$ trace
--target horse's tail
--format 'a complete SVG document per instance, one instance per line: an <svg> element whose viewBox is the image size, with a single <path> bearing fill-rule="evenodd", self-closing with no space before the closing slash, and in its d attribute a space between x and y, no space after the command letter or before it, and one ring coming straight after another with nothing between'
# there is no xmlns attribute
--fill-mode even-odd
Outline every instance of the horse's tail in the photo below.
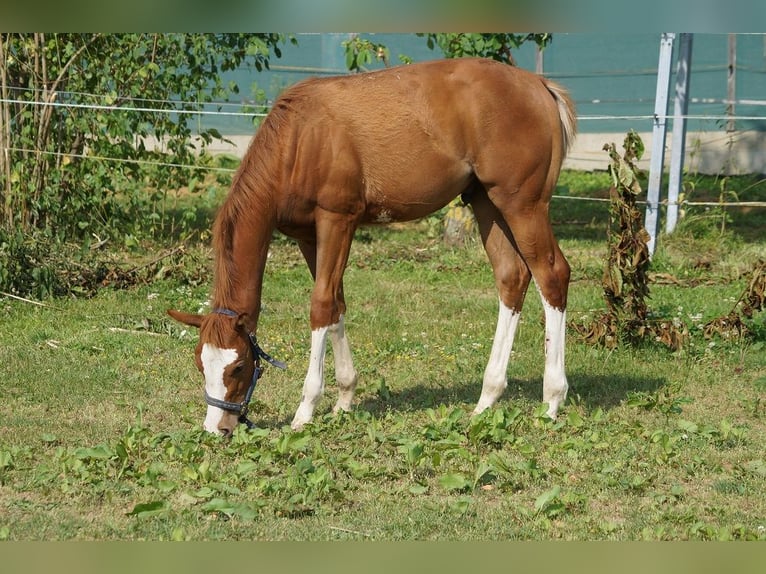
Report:
<svg viewBox="0 0 766 574"><path fill-rule="evenodd" d="M567 90L554 82L544 78L544 84L556 101L558 108L562 132L562 145L565 155L572 146L577 130L577 122L575 106Z"/></svg>

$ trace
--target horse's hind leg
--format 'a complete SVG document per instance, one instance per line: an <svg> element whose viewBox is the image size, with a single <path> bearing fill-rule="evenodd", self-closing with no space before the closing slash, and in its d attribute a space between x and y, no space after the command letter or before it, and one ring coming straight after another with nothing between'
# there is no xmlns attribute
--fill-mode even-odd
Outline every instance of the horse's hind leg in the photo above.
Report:
<svg viewBox="0 0 766 574"><path fill-rule="evenodd" d="M485 190L481 188L473 191L470 204L478 223L483 244L493 269L499 297L499 314L494 340L484 375L481 395L473 413L478 414L495 403L501 396L507 385L506 373L523 303L530 279L529 269L516 250L511 233L502 215L487 197Z"/></svg>
<svg viewBox="0 0 766 574"><path fill-rule="evenodd" d="M545 368L543 382L543 401L549 404L547 414L555 419L559 408L566 398L568 387L564 364L566 310L570 268L558 245L551 228L548 213L548 200L550 193L543 193L544 183L530 176L520 187L501 188L496 186L488 191L488 196L498 208L509 225L517 248L530 270L542 300L545 316ZM515 189L514 193L508 193L508 189Z"/></svg>

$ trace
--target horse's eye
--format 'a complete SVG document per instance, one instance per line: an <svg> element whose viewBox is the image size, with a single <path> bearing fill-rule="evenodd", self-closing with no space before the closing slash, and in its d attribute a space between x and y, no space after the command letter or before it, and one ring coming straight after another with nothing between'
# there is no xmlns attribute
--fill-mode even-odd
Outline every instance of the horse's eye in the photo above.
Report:
<svg viewBox="0 0 766 574"><path fill-rule="evenodd" d="M232 375L236 375L240 373L244 367L244 363L242 362L238 362L231 371Z"/></svg>

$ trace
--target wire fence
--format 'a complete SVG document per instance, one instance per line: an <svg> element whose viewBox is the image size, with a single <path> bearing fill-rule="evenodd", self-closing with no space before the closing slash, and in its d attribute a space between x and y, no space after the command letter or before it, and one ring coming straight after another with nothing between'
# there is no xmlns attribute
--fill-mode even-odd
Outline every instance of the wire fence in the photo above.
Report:
<svg viewBox="0 0 766 574"><path fill-rule="evenodd" d="M97 103L118 101L122 98L113 94L93 94L63 91L43 94L43 99L0 98L0 104L12 105L21 108L25 106L43 106L76 110L86 110L113 113L160 113L201 117L239 117L254 120L268 115L269 106L252 102L211 101L207 102L134 98L124 98L126 103ZM5 153L41 154L105 162L140 165L151 167L166 167L213 172L234 173L237 169L220 166L179 163L146 159L113 157L83 153L70 153L15 147L2 147L0 152ZM678 119L676 115L638 114L621 115L604 114L600 115L578 115L578 122L616 121L635 122L651 122ZM766 116L726 114L715 115L705 114L689 114L681 116L688 120L699 120L719 122L730 121L766 121ZM766 106L766 100L740 99L691 98L690 103L754 106ZM575 102L593 104L626 104L647 103L654 100L639 97L628 99L593 99ZM766 202L754 201L726 201L726 207L766 207ZM593 198L562 195L554 195L556 199L584 201L609 202L604 198ZM688 206L721 206L721 202L699 202L685 201L678 203ZM42 91L28 88L10 87L9 92L25 93L36 92L35 97L39 97ZM94 103L81 103L82 99L91 99ZM671 205L673 202L663 201L661 205ZM264 111L254 111L254 107ZM16 116L11 121L18 121Z"/></svg>
<svg viewBox="0 0 766 574"><path fill-rule="evenodd" d="M88 104L57 101L36 101L0 98L0 103L7 104L20 104L24 106L36 106L61 108L95 110L99 111L118 112L166 113L179 115L216 116L227 117L231 116L248 117L265 117L267 113L247 111L237 112L231 112L216 110L187 109L175 107L179 103L170 100L166 101L169 107L139 107L99 104ZM209 105L219 105L214 102ZM252 106L251 103L244 106ZM235 104L242 106L244 104Z"/></svg>
<svg viewBox="0 0 766 574"><path fill-rule="evenodd" d="M110 95L87 94L72 92L58 92L50 94L50 101L30 100L11 98L0 98L0 103L24 106L35 106L91 110L113 112L125 112L162 113L197 116L239 117L248 118L265 117L268 113L269 106L252 102L240 103L219 101L197 102L173 100L143 99L130 98L130 101L142 101L164 105L158 107L79 103L63 101L69 96L88 97L96 99L118 99ZM670 114L661 115L653 114L597 115L578 115L578 121L605 121L610 120L640 121L662 119L666 120L682 117L688 120L734 121L766 121L766 116L762 115L706 114L688 114L681 116ZM691 104L718 104L726 106L766 106L766 100L742 99L690 98ZM647 103L653 101L647 98L635 98L631 99L601 99L579 100L575 104L626 104ZM200 109L187 109L183 106L207 106L219 108L214 110ZM223 111L222 107L238 107L243 111ZM253 107L265 108L263 112L251 111Z"/></svg>

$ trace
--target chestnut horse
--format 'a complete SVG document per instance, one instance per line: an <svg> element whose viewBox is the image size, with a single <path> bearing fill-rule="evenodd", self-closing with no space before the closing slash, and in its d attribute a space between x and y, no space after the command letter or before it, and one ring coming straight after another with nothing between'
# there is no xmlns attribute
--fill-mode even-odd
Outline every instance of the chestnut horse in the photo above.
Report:
<svg viewBox="0 0 766 574"><path fill-rule="evenodd" d="M200 329L195 362L204 376L208 405L204 429L228 436L244 416L264 356L255 340L261 306L262 281L270 242L275 229L296 240L315 281L310 303L311 348L308 370L292 427L298 430L310 421L324 388L323 368L328 334L333 348L339 395L334 411L351 409L357 378L344 326L345 305L343 276L355 230L361 225L412 220L433 213L461 194L473 209L499 292L499 318L475 414L495 404L507 385L506 372L523 302L531 277L541 295L545 317L545 362L542 400L548 403L548 415L554 419L568 389L564 366L566 308L570 269L554 237L549 220L549 203L563 160L576 132L575 108L566 91L554 83L522 69L485 59L457 59L420 63L356 75L305 80L283 91L251 142L214 224L215 272L211 314L199 315L168 310L173 319Z"/></svg>

